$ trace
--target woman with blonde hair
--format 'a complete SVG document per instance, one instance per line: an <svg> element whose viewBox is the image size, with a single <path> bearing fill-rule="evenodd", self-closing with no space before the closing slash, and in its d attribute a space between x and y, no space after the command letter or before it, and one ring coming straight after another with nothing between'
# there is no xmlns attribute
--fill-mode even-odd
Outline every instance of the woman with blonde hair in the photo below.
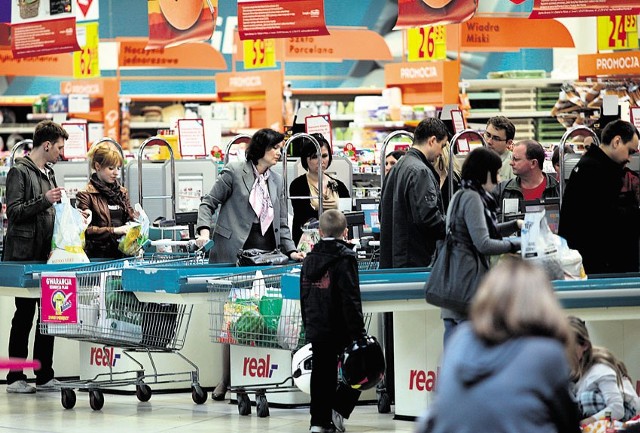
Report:
<svg viewBox="0 0 640 433"><path fill-rule="evenodd" d="M119 238L127 233L128 227L126 223L134 220L137 216L130 204L128 192L118 181L123 164L122 155L107 143L101 143L91 148L88 155L90 159L90 166L93 172L84 191L78 192L76 196L76 207L81 210L90 210L92 214L91 222L85 233L86 241L85 250L89 258L121 258L124 254L118 250Z"/></svg>
<svg viewBox="0 0 640 433"><path fill-rule="evenodd" d="M582 425L588 424L596 421L603 417L608 410L614 420L626 421L636 415L640 409L640 400L637 395L630 380L626 367L623 362L619 360L606 348L592 345L585 322L577 317L571 316L569 320L570 326L575 335L576 347L575 351L576 363L573 373L576 395L582 414Z"/></svg>
<svg viewBox="0 0 640 433"><path fill-rule="evenodd" d="M450 154L450 146L446 145L442 150L441 154L434 165L436 171L440 177L440 185L444 209L447 210L451 197L460 189L462 167L458 157L454 155L453 162L453 190L451 190L449 182Z"/></svg>
<svg viewBox="0 0 640 433"><path fill-rule="evenodd" d="M430 408L420 433L441 433L479 432L506 433L518 432L541 433L559 432L566 433L579 433L579 413L569 390L570 376L569 356L573 348L570 329L549 280L544 271L521 259L510 258L502 261L486 275L479 287L470 309L470 320L460 325L445 349L434 402Z"/></svg>

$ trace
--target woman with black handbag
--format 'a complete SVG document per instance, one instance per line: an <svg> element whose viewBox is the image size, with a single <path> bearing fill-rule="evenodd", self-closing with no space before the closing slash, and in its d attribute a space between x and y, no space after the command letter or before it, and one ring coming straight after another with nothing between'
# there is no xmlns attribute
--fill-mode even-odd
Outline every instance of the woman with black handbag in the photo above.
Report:
<svg viewBox="0 0 640 433"><path fill-rule="evenodd" d="M447 213L447 235L440 248L430 278L434 279L431 284L427 283L427 302L440 306L445 329L444 338L445 345L456 326L467 319L467 309L481 279L487 271L489 256L519 251L521 240L513 238L503 238L502 234L510 234L521 228L524 221L519 220L498 224L496 216L497 205L491 193L499 181L498 174L502 164L499 155L492 150L482 147L474 150L468 155L463 165L461 175L461 188L453 197ZM431 296L430 290L445 287L451 288L449 292L435 297ZM442 279L441 283L435 284L438 279Z"/></svg>
<svg viewBox="0 0 640 433"><path fill-rule="evenodd" d="M203 197L198 213L196 244L201 248L211 237L214 242L209 259L211 263L235 263L240 257L255 258L255 250L261 250L273 256L278 255L277 249L285 259L298 260L304 259L305 254L296 250L288 224L288 211L284 196L284 183L281 176L270 169L279 162L282 155L284 134L271 129L265 128L254 132L246 151L246 161L234 161L227 164L219 175L210 192ZM224 398L230 379L229 356L229 345L223 345L223 378L214 391L213 398L220 401ZM214 224L214 215L219 208L219 214ZM243 254L249 250L254 250L251 255Z"/></svg>

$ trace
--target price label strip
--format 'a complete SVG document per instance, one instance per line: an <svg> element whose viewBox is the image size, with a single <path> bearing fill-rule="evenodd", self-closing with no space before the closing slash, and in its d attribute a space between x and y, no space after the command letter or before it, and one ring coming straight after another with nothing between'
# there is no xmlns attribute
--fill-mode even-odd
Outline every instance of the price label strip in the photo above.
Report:
<svg viewBox="0 0 640 433"><path fill-rule="evenodd" d="M446 30L445 26L423 26L425 27L411 28L407 29L408 62L417 61L440 60L446 59Z"/></svg>
<svg viewBox="0 0 640 433"><path fill-rule="evenodd" d="M639 48L638 40L637 19L637 15L616 15L612 16L597 16L598 45L598 51L622 50L635 49Z"/></svg>
<svg viewBox="0 0 640 433"><path fill-rule="evenodd" d="M276 63L275 54L275 39L257 39L253 40L243 40L243 48L244 68L247 69L270 68L275 67Z"/></svg>

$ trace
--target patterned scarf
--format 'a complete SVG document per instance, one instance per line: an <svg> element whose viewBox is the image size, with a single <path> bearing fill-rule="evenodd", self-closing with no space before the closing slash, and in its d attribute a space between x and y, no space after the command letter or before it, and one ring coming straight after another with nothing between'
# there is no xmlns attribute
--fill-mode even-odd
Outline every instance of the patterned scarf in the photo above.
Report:
<svg viewBox="0 0 640 433"><path fill-rule="evenodd" d="M95 187L98 192L106 198L109 205L117 205L126 213L128 207L125 202L124 195L121 191L119 182L117 180L113 183L107 183L100 180L96 173L93 173L90 179L90 183Z"/></svg>
<svg viewBox="0 0 640 433"><path fill-rule="evenodd" d="M463 189L469 189L477 192L480 196L484 206L484 212L490 238L495 239L501 239L497 225L497 213L496 215L497 204L494 197L489 193L477 182L464 179L460 182Z"/></svg>
<svg viewBox="0 0 640 433"><path fill-rule="evenodd" d="M251 190L249 199L251 206L253 209L260 222L263 237L274 219L274 212L268 188L267 181L270 175L270 170L266 170L264 174L260 174L257 170L256 166L252 164L253 171L256 178Z"/></svg>

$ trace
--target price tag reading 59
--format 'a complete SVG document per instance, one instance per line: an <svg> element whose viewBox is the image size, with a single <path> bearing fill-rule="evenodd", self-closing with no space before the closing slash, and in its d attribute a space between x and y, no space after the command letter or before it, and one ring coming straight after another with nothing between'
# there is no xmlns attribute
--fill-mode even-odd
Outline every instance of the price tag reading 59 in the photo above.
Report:
<svg viewBox="0 0 640 433"><path fill-rule="evenodd" d="M243 40L243 51L244 65L245 69L253 69L274 67L276 62L275 57L275 39L257 39L253 40Z"/></svg>
<svg viewBox="0 0 640 433"><path fill-rule="evenodd" d="M443 60L446 59L446 30L445 26L427 26L416 28L407 29L408 61Z"/></svg>
<svg viewBox="0 0 640 433"><path fill-rule="evenodd" d="M603 51L610 50L615 50L638 49L637 15L616 15L614 16L597 16L598 42L598 49Z"/></svg>

